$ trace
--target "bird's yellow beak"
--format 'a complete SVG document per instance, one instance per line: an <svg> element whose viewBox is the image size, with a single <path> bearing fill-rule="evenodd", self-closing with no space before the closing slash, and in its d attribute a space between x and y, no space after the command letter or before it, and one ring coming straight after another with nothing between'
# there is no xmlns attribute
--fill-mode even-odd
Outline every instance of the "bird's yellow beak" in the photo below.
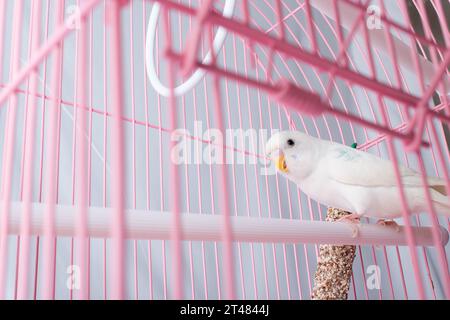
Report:
<svg viewBox="0 0 450 320"><path fill-rule="evenodd" d="M283 153L279 153L274 159L275 165L278 170L284 173L286 173L288 172L287 165L285 159L285 157Z"/></svg>

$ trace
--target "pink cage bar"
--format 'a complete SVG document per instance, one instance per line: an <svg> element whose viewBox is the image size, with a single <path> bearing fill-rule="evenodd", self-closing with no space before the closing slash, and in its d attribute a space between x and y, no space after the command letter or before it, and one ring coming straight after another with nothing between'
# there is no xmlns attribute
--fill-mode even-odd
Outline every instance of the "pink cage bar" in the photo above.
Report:
<svg viewBox="0 0 450 320"><path fill-rule="evenodd" d="M450 37L448 27L450 8L449 1L265 0L71 0L0 0L0 115L1 181L0 234L0 299L308 299L311 295L319 244L358 244L349 299L450 299L450 280L448 264L448 217L436 215L427 186L426 175L442 177L450 193L450 124L449 92ZM299 188L275 173L264 153L264 143L275 130L300 130L311 135L349 145L357 141L360 149L394 161L403 208L400 232L376 225L366 218L356 239L346 224L323 222L326 208L304 195ZM410 215L397 164L406 165L421 172L429 211L417 216ZM371 265L379 269L379 285L374 288L369 280Z"/></svg>

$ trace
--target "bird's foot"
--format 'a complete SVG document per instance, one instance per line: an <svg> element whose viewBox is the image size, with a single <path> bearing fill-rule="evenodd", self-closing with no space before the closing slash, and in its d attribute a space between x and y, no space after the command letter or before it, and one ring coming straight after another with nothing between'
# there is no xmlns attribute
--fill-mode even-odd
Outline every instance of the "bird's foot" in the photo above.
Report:
<svg viewBox="0 0 450 320"><path fill-rule="evenodd" d="M355 238L358 236L359 232L359 228L360 218L358 214L356 214L352 213L352 214L344 216L336 220L336 222L345 222L349 224L352 230L352 237Z"/></svg>
<svg viewBox="0 0 450 320"><path fill-rule="evenodd" d="M381 219L377 221L377 224L382 226L393 227L395 228L396 232L399 232L400 230L400 226L393 220L392 220Z"/></svg>

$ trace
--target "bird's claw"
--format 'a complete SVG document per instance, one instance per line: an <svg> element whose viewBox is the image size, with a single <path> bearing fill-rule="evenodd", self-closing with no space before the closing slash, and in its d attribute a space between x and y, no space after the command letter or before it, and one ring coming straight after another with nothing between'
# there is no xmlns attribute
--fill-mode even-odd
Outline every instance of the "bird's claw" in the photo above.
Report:
<svg viewBox="0 0 450 320"><path fill-rule="evenodd" d="M389 220L381 219L377 221L377 224L382 226L393 227L395 228L396 232L399 232L400 230L400 226L393 220Z"/></svg>
<svg viewBox="0 0 450 320"><path fill-rule="evenodd" d="M342 217L336 220L336 222L344 222L348 223L352 230L352 238L356 238L359 234L359 227L360 219L358 215L356 214L351 214Z"/></svg>

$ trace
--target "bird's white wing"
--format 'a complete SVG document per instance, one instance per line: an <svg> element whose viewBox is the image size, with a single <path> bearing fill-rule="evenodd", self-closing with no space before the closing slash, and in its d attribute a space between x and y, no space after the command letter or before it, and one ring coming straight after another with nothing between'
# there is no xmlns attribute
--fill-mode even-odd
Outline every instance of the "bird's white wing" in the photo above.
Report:
<svg viewBox="0 0 450 320"><path fill-rule="evenodd" d="M381 186L396 186L395 170L392 162L379 158L371 154L353 149L345 146L339 146L333 145L324 149L325 156L321 159L327 161L328 171L330 178L343 184L374 187ZM422 187L422 183L420 174L406 167L400 166L400 171L402 178L403 185L410 187ZM428 178L429 184L439 186L444 185L443 180L436 178Z"/></svg>

